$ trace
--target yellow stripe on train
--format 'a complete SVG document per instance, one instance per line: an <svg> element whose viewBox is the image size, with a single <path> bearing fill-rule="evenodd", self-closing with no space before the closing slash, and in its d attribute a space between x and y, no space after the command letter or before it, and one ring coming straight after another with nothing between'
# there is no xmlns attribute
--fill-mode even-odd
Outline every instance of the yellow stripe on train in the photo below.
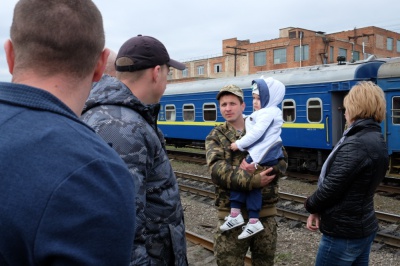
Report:
<svg viewBox="0 0 400 266"><path fill-rule="evenodd" d="M187 122L169 121L158 121L156 122L160 125L164 125L185 126L213 126L218 125L223 123L221 122L191 122L185 121ZM285 128L295 128L314 129L324 129L325 127L323 123L284 123L282 127Z"/></svg>

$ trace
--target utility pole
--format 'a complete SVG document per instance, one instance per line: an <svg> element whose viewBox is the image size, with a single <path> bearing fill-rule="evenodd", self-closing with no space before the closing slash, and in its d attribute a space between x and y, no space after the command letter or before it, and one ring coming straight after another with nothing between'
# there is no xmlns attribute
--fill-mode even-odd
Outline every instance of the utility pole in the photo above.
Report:
<svg viewBox="0 0 400 266"><path fill-rule="evenodd" d="M246 56L246 54L240 53L238 53L238 50L241 50L246 51L247 49L236 47L230 46L226 46L226 48L230 48L234 49L234 53L227 52L226 54L230 55L234 55L234 77L236 77L236 67L237 57L238 55L242 56Z"/></svg>
<svg viewBox="0 0 400 266"><path fill-rule="evenodd" d="M367 37L375 35L373 34L366 34L364 33L357 35L356 27L355 29L354 27L353 36L348 36L349 42L352 44L352 60L353 58L354 48L357 43L357 39L361 37ZM363 56L365 60L365 53L364 48L365 50L364 43L364 39L362 43L363 47ZM352 42L350 42L353 38L354 41Z"/></svg>

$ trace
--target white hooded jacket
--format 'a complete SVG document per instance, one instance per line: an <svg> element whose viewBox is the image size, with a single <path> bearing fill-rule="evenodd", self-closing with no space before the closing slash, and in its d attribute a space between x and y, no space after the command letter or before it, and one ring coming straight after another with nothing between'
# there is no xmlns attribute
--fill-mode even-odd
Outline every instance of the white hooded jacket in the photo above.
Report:
<svg viewBox="0 0 400 266"><path fill-rule="evenodd" d="M283 157L282 148L282 141L280 135L283 122L282 111L278 106L283 100L285 93L285 85L279 81L270 77L265 79L263 78L252 81L253 87L259 90L261 109L252 113L252 114L245 119L246 134L242 139L235 141L240 151L247 150L252 158L253 162L259 164L263 165L267 162L273 161Z"/></svg>

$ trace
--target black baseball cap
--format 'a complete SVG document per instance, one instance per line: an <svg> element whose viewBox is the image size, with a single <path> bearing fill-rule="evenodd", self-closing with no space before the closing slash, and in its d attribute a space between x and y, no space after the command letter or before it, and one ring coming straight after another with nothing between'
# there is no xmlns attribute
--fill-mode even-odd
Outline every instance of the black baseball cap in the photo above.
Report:
<svg viewBox="0 0 400 266"><path fill-rule="evenodd" d="M187 67L183 63L170 59L169 55L164 45L160 41L152 37L139 35L126 41L121 47L118 52L117 57L115 63L115 67L116 71L121 72L131 72L145 69L154 67L158 65L163 65L165 64L171 67L175 68L179 70L183 70ZM126 60L119 60L123 58Z"/></svg>

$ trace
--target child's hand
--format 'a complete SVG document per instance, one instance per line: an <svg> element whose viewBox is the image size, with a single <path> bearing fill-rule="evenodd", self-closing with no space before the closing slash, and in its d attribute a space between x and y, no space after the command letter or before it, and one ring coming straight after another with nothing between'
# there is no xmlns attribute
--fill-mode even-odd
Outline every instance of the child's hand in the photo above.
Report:
<svg viewBox="0 0 400 266"><path fill-rule="evenodd" d="M232 143L230 147L231 149L231 150L235 151L238 150L237 144L236 143Z"/></svg>

